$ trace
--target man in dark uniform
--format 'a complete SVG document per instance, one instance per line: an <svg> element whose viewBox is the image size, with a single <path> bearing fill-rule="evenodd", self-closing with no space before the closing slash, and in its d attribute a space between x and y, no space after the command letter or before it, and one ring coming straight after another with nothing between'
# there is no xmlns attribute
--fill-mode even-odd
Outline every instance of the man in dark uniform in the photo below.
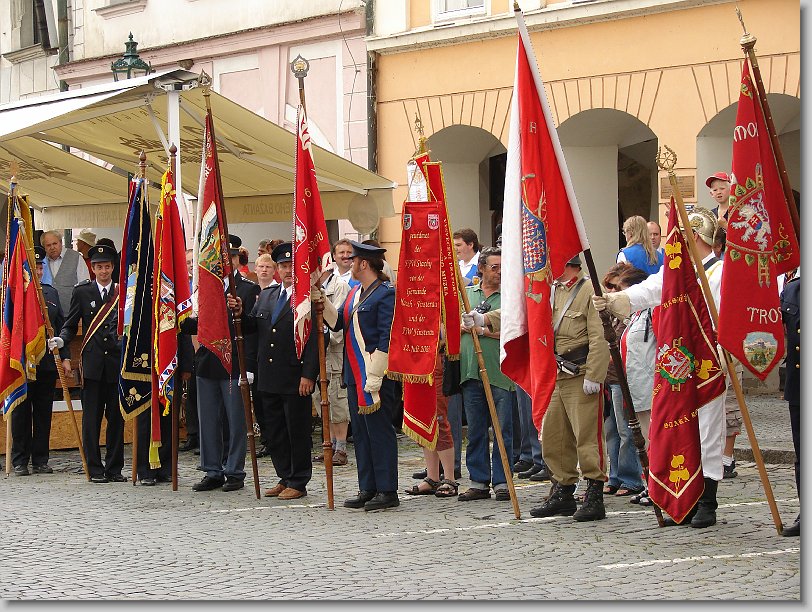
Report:
<svg viewBox="0 0 812 612"><path fill-rule="evenodd" d="M786 334L786 377L784 391L784 398L788 401L789 407L791 430L796 458L795 465L796 489L800 500L800 437L801 433L800 424L800 403L801 399L800 384L800 329L801 307L800 302L801 294L800 286L801 280L800 275L786 284L781 294L781 308ZM782 536L800 536L800 513L796 518L794 524L784 528L782 532Z"/></svg>
<svg viewBox="0 0 812 612"><path fill-rule="evenodd" d="M265 492L265 497L277 497L282 500L298 499L307 495L306 486L312 476L311 399L319 369L316 329L312 330L301 359L297 358L294 337L294 314L290 304L293 287L292 244L286 241L273 249L272 257L277 266L282 282L262 291L251 313L244 318L244 331L255 331L254 340L257 345L257 384L262 397L270 454L279 482ZM240 313L241 305L229 299L229 303Z"/></svg>
<svg viewBox="0 0 812 612"><path fill-rule="evenodd" d="M75 337L81 320L83 331L83 342L81 352L81 371L83 384L81 396L83 413L82 426L82 439L92 483L126 482L127 478L121 474L124 463L124 421L119 407L118 388L117 384L120 373L121 340L117 334L118 316L118 285L112 281L116 251L107 245L96 245L90 249L91 265L96 276L95 281L85 280L74 287L69 311L59 336L52 339L60 349ZM105 461L102 465L99 439L103 416L107 419L105 443L106 447ZM66 373L70 373L70 361L67 361Z"/></svg>
<svg viewBox="0 0 812 612"><path fill-rule="evenodd" d="M353 248L352 276L360 281L360 285L353 287L341 307L336 309L317 287L310 290L313 298L324 302L324 320L332 330L343 329L345 334L344 369L344 381L347 386L359 484L358 496L345 500L344 506L350 508L362 508L366 511L379 510L399 506L397 491L397 440L393 419L398 404L395 382L385 376L387 366L391 327L394 313L395 288L383 272L385 249L351 241Z"/></svg>
<svg viewBox="0 0 812 612"><path fill-rule="evenodd" d="M195 363L201 468L205 473L203 479L192 487L194 491L208 491L220 488L225 491L233 491L243 488L246 473L244 469L247 444L245 416L242 397L238 382L240 371L233 319L229 317L232 348L232 371L230 377L219 358L202 344L195 354ZM238 273L240 237L229 234L229 251L233 273L225 282L235 282L236 292L246 310L250 312L253 308L260 291L259 286ZM256 353L251 349L257 345L246 335L245 342L246 369L249 385L253 380L253 374L256 370ZM182 322L181 330L184 334L197 335L197 313ZM228 426L228 442L224 445L224 430ZM205 308L205 304L197 304L195 314L201 308ZM226 295L230 294L230 289L225 286Z"/></svg>
<svg viewBox="0 0 812 612"><path fill-rule="evenodd" d="M13 411L11 417L12 447L11 457L15 475L22 476L29 475L28 463L31 459L33 473L52 473L53 469L48 465L49 453L49 443L55 385L58 375L53 355L46 352L37 368L36 379L27 381L27 399ZM49 284L42 284L42 291L52 329L61 330L64 318L57 290ZM43 262L47 252L43 247L35 246L36 272L41 281L43 273ZM63 361L68 360L70 356L69 348L63 346L60 355ZM49 343L49 348L58 344L51 339Z"/></svg>

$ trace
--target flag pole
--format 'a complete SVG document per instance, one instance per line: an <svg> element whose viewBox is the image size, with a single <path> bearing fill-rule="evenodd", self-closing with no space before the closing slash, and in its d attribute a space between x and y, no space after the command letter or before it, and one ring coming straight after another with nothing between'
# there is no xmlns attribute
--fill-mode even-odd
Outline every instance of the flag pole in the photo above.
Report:
<svg viewBox="0 0 812 612"><path fill-rule="evenodd" d="M772 150L780 175L786 203L789 210L796 237L800 244L800 221L794 196L789 179L782 151L768 102L758 62L754 49L757 40L755 36L747 32L740 9L736 6L735 10L744 32L740 42L742 49L750 60L751 69L768 131Z"/></svg>
<svg viewBox="0 0 812 612"><path fill-rule="evenodd" d="M255 493L257 499L261 499L258 467L256 453L256 446L253 427L253 408L250 389L246 372L244 337L242 331L241 315L236 315L232 310L231 314L235 330L235 336L240 372L239 384L245 416L247 438L251 459ZM222 226L227 240L228 230L226 212L223 200L223 194L217 150L217 142L210 102L211 84L204 85L203 94L205 100L207 113L210 118L211 133L213 145L212 153L214 158L215 173L218 189L219 206L222 216ZM237 296L233 273L229 281L229 293L236 302ZM225 270L231 268L229 262L223 262ZM223 257L223 249L221 249L221 257Z"/></svg>
<svg viewBox="0 0 812 612"><path fill-rule="evenodd" d="M322 331L324 327L323 315L324 309L323 301L315 302L315 324L311 329L311 333L317 332L317 339L319 366L320 401L322 429L322 442L327 491L327 506L329 510L334 510L333 471L333 456L329 412L329 398L328 391L329 381L326 368L326 351L324 335ZM310 65L299 55L291 64L291 69L298 81L298 87L300 102L306 117L306 107L304 79L307 75Z"/></svg>
<svg viewBox="0 0 812 612"><path fill-rule="evenodd" d="M138 447L138 415L135 418L131 419L133 424L132 437L132 467L131 472L132 486L136 486L137 481ZM140 180L144 180L146 176L146 153L142 150L139 155L139 167L138 176ZM147 187L146 181L144 181L143 188L141 194L141 198L145 198ZM125 249L123 244L122 249Z"/></svg>
<svg viewBox="0 0 812 612"><path fill-rule="evenodd" d="M171 418L171 471L172 491L178 491L178 461L179 439L179 409L174 400L174 393L170 408ZM177 150L176 144L172 143L169 148L170 158L170 170L174 181L176 176ZM187 396L186 387L186 381L183 381L183 389L181 403L183 407ZM153 357L157 359L157 354ZM182 190L180 190L182 198ZM178 187L174 184L173 187Z"/></svg>
<svg viewBox="0 0 812 612"><path fill-rule="evenodd" d="M90 475L80 433L68 388L67 382L58 348L51 350L54 359L63 393L63 398L66 403L71 419L72 426L76 437L83 467L87 481L90 481ZM36 273L32 275L36 289L37 298L42 312L46 329L46 335L48 339L53 338L55 334L44 299L40 280ZM23 241L30 261L35 261L32 245L28 244L27 232L23 232ZM13 209L13 202L16 197L16 187L15 178L12 178L11 184L12 198L12 205L8 208ZM46 260L42 265L48 265Z"/></svg>
<svg viewBox="0 0 812 612"><path fill-rule="evenodd" d="M659 149L656 161L659 168L667 172L678 210L683 231L691 256L710 314L714 329L718 329L718 312L693 234L687 212L679 188L675 171L677 157L673 150L665 146L666 153ZM732 358L726 349L722 348L722 354L725 361L730 382L733 387L746 429L761 480L775 525L780 536L783 527L760 449L755 434L741 385L736 374Z"/></svg>
<svg viewBox="0 0 812 612"><path fill-rule="evenodd" d="M10 248L10 226L13 214L13 209L14 193L16 190L16 176L11 176L10 196L7 205L6 241L5 256L3 262L3 288L8 284L9 276L9 258L8 256ZM11 419L5 419L5 412L4 417L6 428L6 459L5 472L7 477L11 475L11 447L12 443L11 426ZM0 301L0 310L4 315L5 307L6 291L4 289L2 293L2 301Z"/></svg>

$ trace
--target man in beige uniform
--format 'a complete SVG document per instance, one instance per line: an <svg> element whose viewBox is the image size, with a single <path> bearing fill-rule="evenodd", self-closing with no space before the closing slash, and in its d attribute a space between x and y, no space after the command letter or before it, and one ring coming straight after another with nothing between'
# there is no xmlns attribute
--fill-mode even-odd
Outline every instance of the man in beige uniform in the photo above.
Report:
<svg viewBox="0 0 812 612"><path fill-rule="evenodd" d="M602 428L603 416L601 381L605 380L610 356L600 318L591 301L593 291L591 283L581 270L581 260L577 255L566 264L564 273L553 284L553 320L556 355L565 360L564 365L560 361L556 385L543 421L541 438L544 460L554 480L553 489L548 499L540 506L531 510L532 517L544 517L558 515L571 516L580 522L606 518L603 500L603 483L607 480L605 447ZM588 484L583 504L578 510L573 493L579 478L579 469Z"/></svg>

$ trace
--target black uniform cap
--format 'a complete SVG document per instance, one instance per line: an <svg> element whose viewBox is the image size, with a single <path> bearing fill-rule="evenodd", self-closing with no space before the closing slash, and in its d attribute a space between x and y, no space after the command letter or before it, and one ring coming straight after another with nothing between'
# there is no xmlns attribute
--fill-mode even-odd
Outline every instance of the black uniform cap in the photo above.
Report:
<svg viewBox="0 0 812 612"><path fill-rule="evenodd" d="M385 248L364 244L351 240L350 242L353 248L352 258L358 257L361 258L382 258L386 250Z"/></svg>
<svg viewBox="0 0 812 612"><path fill-rule="evenodd" d="M115 262L116 256L117 254L115 248L109 246L105 244L98 244L89 249L90 259L91 263L102 262Z"/></svg>
<svg viewBox="0 0 812 612"><path fill-rule="evenodd" d="M33 251L34 249L35 260L37 264L43 264L44 260L46 256L46 252L44 248L40 246L34 246Z"/></svg>
<svg viewBox="0 0 812 612"><path fill-rule="evenodd" d="M241 239L238 235L229 234L228 239L229 237L229 254L232 256L239 254L239 247L243 244Z"/></svg>
<svg viewBox="0 0 812 612"><path fill-rule="evenodd" d="M279 263L288 262L292 261L292 242L286 242L278 245L272 250L271 256L274 262L278 264Z"/></svg>

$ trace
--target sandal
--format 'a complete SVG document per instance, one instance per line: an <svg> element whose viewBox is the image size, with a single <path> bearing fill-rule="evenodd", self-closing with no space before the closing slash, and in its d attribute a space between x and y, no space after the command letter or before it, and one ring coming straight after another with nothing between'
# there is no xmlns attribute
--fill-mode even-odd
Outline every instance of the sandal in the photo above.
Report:
<svg viewBox="0 0 812 612"><path fill-rule="evenodd" d="M459 483L452 480L442 479L434 494L437 497L445 498L452 497L456 497L458 494Z"/></svg>
<svg viewBox="0 0 812 612"><path fill-rule="evenodd" d="M645 489L632 496L629 500L630 503L635 504L640 504L642 499L648 499L648 493L647 489ZM649 501L650 503L650 498Z"/></svg>
<svg viewBox="0 0 812 612"><path fill-rule="evenodd" d="M638 489L630 488L623 486L615 492L615 496L621 497L626 496L632 496L637 495L644 492L646 489Z"/></svg>
<svg viewBox="0 0 812 612"><path fill-rule="evenodd" d="M603 493L606 495L613 495L618 491L619 487L619 486L615 485L611 485L607 484L603 489Z"/></svg>
<svg viewBox="0 0 812 612"><path fill-rule="evenodd" d="M428 476L421 481L428 484L430 488L428 489L422 489L417 485L413 485L410 489L405 489L405 493L411 495L434 495L436 492L440 483L431 479Z"/></svg>

